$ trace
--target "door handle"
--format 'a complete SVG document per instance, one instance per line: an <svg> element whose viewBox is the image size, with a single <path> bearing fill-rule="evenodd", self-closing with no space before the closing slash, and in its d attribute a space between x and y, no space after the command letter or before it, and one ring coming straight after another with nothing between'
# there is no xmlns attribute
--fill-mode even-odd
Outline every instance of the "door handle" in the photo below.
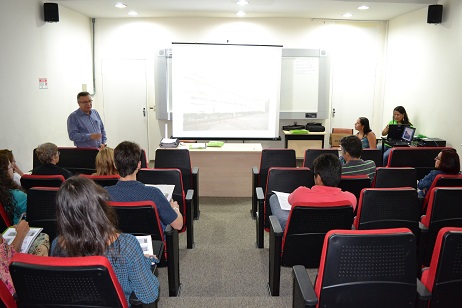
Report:
<svg viewBox="0 0 462 308"><path fill-rule="evenodd" d="M146 108L143 108L143 115L145 118L146 114Z"/></svg>

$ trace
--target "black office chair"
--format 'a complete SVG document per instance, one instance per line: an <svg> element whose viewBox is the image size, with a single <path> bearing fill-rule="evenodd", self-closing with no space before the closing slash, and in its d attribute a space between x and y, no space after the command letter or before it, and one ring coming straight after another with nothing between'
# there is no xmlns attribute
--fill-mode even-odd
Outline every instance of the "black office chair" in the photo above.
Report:
<svg viewBox="0 0 462 308"><path fill-rule="evenodd" d="M371 182L370 178L366 175L349 175L351 176L342 175L339 183L338 186L342 191L346 191L351 193L355 195L356 199L359 200L362 189L371 187Z"/></svg>
<svg viewBox="0 0 462 308"><path fill-rule="evenodd" d="M97 184L103 187L107 186L111 186L117 184L118 180L119 182L120 176L118 175L96 175L80 174L79 176L85 177L91 179Z"/></svg>
<svg viewBox="0 0 462 308"><path fill-rule="evenodd" d="M383 188L406 187L411 187L415 189L417 188L417 173L415 168L411 167L377 167L376 171L372 185L372 187L377 188Z"/></svg>
<svg viewBox="0 0 462 308"><path fill-rule="evenodd" d="M333 230L327 233L324 240L318 275L314 285L311 281L303 265L293 266L293 307L297 308L306 307L334 307L338 308L369 307L417 307L427 307L431 294L416 277L415 267L416 253L416 242L415 237L409 229L403 228L396 229L376 230Z"/></svg>
<svg viewBox="0 0 462 308"><path fill-rule="evenodd" d="M362 150L361 159L366 160L371 160L375 162L376 167L382 167L383 165L383 161L382 152L380 149L374 148L366 148Z"/></svg>
<svg viewBox="0 0 462 308"><path fill-rule="evenodd" d="M27 192L30 188L35 187L60 187L60 186L65 180L65 178L61 175L35 175L25 174L20 178L22 188Z"/></svg>
<svg viewBox="0 0 462 308"><path fill-rule="evenodd" d="M263 149L261 155L260 163L260 167L252 166L252 203L251 214L252 218L256 219L257 205L257 201L256 188L260 186L264 195L266 192L266 186L268 174L269 169L273 167L296 167L296 154L294 149Z"/></svg>

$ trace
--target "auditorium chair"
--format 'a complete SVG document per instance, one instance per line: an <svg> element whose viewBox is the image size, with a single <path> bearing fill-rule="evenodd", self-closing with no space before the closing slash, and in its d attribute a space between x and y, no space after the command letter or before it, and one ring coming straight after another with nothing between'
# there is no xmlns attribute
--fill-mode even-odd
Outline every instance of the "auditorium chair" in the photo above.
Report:
<svg viewBox="0 0 462 308"><path fill-rule="evenodd" d="M16 308L17 306L17 304L13 296L8 289L4 282L0 278L0 307L5 308Z"/></svg>
<svg viewBox="0 0 462 308"><path fill-rule="evenodd" d="M129 202L113 202L111 201L107 203L114 208L117 214L118 222L118 227L122 232L137 235L151 235L153 243L154 251L161 251L163 248L163 254L157 255L160 261L159 266L167 266L168 272L169 296L178 296L180 288L179 255L179 241L178 230L174 229L169 225L163 230L155 204L151 201Z"/></svg>
<svg viewBox="0 0 462 308"><path fill-rule="evenodd" d="M91 174L96 172L95 162L96 156L100 150L97 148L88 148L66 147L58 147L58 151L60 152L59 163L58 161L57 165L68 170L74 174ZM42 163L39 160L36 154L36 148L33 151L33 168L39 167Z"/></svg>
<svg viewBox="0 0 462 308"><path fill-rule="evenodd" d="M417 188L417 173L415 168L411 167L377 167L374 178L372 183L372 187L377 188L383 188L406 187L411 187L415 189Z"/></svg>
<svg viewBox="0 0 462 308"><path fill-rule="evenodd" d="M279 296L281 266L287 266L302 265L308 268L318 268L320 260L324 237L328 231L336 229L351 229L353 221L353 206L344 201L316 203L308 201L298 204L293 204L284 231L281 226L276 216L270 216L269 263L269 288L271 296Z"/></svg>
<svg viewBox="0 0 462 308"><path fill-rule="evenodd" d="M450 147L395 147L390 149L390 153L388 161L386 167L414 167L417 172L417 179L420 180L432 170L434 170L434 159L442 149L454 149Z"/></svg>
<svg viewBox="0 0 462 308"><path fill-rule="evenodd" d="M9 267L14 286L19 307L114 307L129 307L122 288L108 259L103 256L65 257L47 257L18 253L13 256ZM131 307L141 307L141 302L137 300L130 300Z"/></svg>
<svg viewBox="0 0 462 308"><path fill-rule="evenodd" d="M428 203L429 203L430 193L429 193L433 188L438 187L462 187L462 175L460 174L454 175L438 174L433 181L432 184L428 190L426 195L422 202L422 213L424 214L426 211Z"/></svg>
<svg viewBox="0 0 462 308"><path fill-rule="evenodd" d="M382 167L383 165L383 161L382 152L380 149L374 148L365 148L363 149L362 150L361 159L366 160L371 160L375 162L376 167Z"/></svg>
<svg viewBox="0 0 462 308"><path fill-rule="evenodd" d="M187 192L187 191L191 189L194 191L193 202L194 209L193 210L193 215L194 219L198 220L200 215L199 198L199 167L192 167L189 153L189 149L157 149L155 155L155 168L165 168L167 169L176 168L180 170L182 175L183 190Z"/></svg>
<svg viewBox="0 0 462 308"><path fill-rule="evenodd" d="M327 233L324 239L320 264L316 281L312 283L303 265L293 266L293 307L297 308L308 307L327 307L342 308L365 307L427 307L431 294L416 276L415 270L416 250L416 240L412 232L406 228L398 228L394 229L364 230L333 230Z"/></svg>
<svg viewBox="0 0 462 308"><path fill-rule="evenodd" d="M59 188L55 187L33 187L28 191L27 206L27 221L31 227L42 227L44 233L48 234L51 243L57 234L56 202L56 195Z"/></svg>
<svg viewBox="0 0 462 308"><path fill-rule="evenodd" d="M103 187L107 186L111 186L117 184L118 180L119 182L120 176L118 175L94 175L80 174L79 176L85 177L91 179L97 184Z"/></svg>
<svg viewBox="0 0 462 308"><path fill-rule="evenodd" d="M354 227L358 230L382 229L399 228L407 228L411 230L418 240L420 232L419 224L420 220L420 211L417 194L416 190L410 187L404 188L367 188L362 191L357 207L357 214L354 221Z"/></svg>
<svg viewBox="0 0 462 308"><path fill-rule="evenodd" d="M11 226L11 222L2 204L0 202L0 232L3 232L7 228Z"/></svg>
<svg viewBox="0 0 462 308"><path fill-rule="evenodd" d="M268 218L271 214L271 209L269 203L269 199L274 193L274 191L286 193L291 193L300 186L312 187L314 184L313 174L308 168L302 167L299 168L295 167L271 167L268 172L267 183L265 187L265 194L262 187L257 187L255 190L258 205L256 221L256 244L257 248L264 248L264 232L265 228L269 228L269 222Z"/></svg>
<svg viewBox="0 0 462 308"><path fill-rule="evenodd" d="M27 192L30 188L35 187L60 187L60 186L65 180L65 178L61 175L35 175L25 174L20 178L22 188Z"/></svg>
<svg viewBox="0 0 462 308"><path fill-rule="evenodd" d="M147 185L160 185L164 184L175 185L174 189L172 199L178 203L180 211L183 217L183 227L180 232L186 231L187 241L187 249L192 249L194 246L194 226L193 211L194 207L193 202L195 192L191 189L185 193L183 189L181 171L178 169L163 169L153 168L155 169L141 168L137 174L137 180Z"/></svg>
<svg viewBox="0 0 462 308"><path fill-rule="evenodd" d="M343 191L347 191L355 195L356 199L359 200L362 189L371 187L371 182L370 178L366 175L342 175L339 183L338 186Z"/></svg>
<svg viewBox="0 0 462 308"><path fill-rule="evenodd" d="M263 149L261 155L259 169L256 165L252 167L252 202L251 215L254 220L256 218L257 206L257 201L256 188L260 186L264 195L266 192L266 187L268 172L271 167L296 167L296 153L294 149L281 149Z"/></svg>
<svg viewBox="0 0 462 308"><path fill-rule="evenodd" d="M303 163L303 167L306 167L311 169L309 170L313 170L313 163L314 161L319 155L324 154L332 154L338 157L339 156L338 152L339 153L338 149L307 149L305 152Z"/></svg>
<svg viewBox="0 0 462 308"><path fill-rule="evenodd" d="M431 259L433 250L438 233L443 227L462 227L462 187L434 187L429 193L429 200L425 215L422 216L421 221L421 237L419 245L419 263L425 266L429 266Z"/></svg>
<svg viewBox="0 0 462 308"><path fill-rule="evenodd" d="M462 228L448 227L441 229L438 233L429 268L422 269L421 281L432 294L429 308L434 308L438 307L451 308L462 307L462 293L458 293L462 290L462 273L461 269L462 261Z"/></svg>

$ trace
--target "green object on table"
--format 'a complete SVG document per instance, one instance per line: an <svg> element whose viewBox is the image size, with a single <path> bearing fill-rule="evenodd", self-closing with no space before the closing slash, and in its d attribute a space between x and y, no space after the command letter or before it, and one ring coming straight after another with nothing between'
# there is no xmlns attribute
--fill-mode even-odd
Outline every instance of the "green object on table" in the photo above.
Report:
<svg viewBox="0 0 462 308"><path fill-rule="evenodd" d="M224 142L222 141L210 141L207 143L207 147L222 147L224 144Z"/></svg>
<svg viewBox="0 0 462 308"><path fill-rule="evenodd" d="M308 134L309 132L308 130L304 129L300 129L296 130L291 130L289 131L293 134Z"/></svg>

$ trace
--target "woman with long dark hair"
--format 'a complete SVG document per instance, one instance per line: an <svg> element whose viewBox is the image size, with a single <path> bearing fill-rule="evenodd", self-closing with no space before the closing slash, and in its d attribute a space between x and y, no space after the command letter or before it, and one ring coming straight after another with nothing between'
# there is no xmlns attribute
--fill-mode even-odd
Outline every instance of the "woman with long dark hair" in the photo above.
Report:
<svg viewBox="0 0 462 308"><path fill-rule="evenodd" d="M6 155L0 155L0 202L5 210L12 224L18 224L21 214L26 212L27 208L27 195L13 180L14 167Z"/></svg>
<svg viewBox="0 0 462 308"><path fill-rule="evenodd" d="M366 117L359 117L355 123L355 129L359 132L355 135L361 140L362 146L362 148L377 148L377 141L375 133L371 130L370 126L369 121Z"/></svg>
<svg viewBox="0 0 462 308"><path fill-rule="evenodd" d="M408 115L404 107L402 106L398 106L394 108L393 113L393 118L389 122L382 132L382 136L388 135L389 127L390 124L408 124L412 127L412 124L409 119ZM388 162L389 152L391 146L384 142L383 145L383 166L387 166Z"/></svg>
<svg viewBox="0 0 462 308"><path fill-rule="evenodd" d="M57 227L58 235L52 244L51 255L64 257L89 256L103 255L107 257L113 268L124 291L127 301L133 291L139 300L146 304L154 303L158 296L158 281L151 271L151 260L144 256L137 238L130 234L120 233L116 228L116 215L114 209L107 204L108 194L104 189L89 179L83 177L73 176L61 185L56 197L57 207Z"/></svg>

